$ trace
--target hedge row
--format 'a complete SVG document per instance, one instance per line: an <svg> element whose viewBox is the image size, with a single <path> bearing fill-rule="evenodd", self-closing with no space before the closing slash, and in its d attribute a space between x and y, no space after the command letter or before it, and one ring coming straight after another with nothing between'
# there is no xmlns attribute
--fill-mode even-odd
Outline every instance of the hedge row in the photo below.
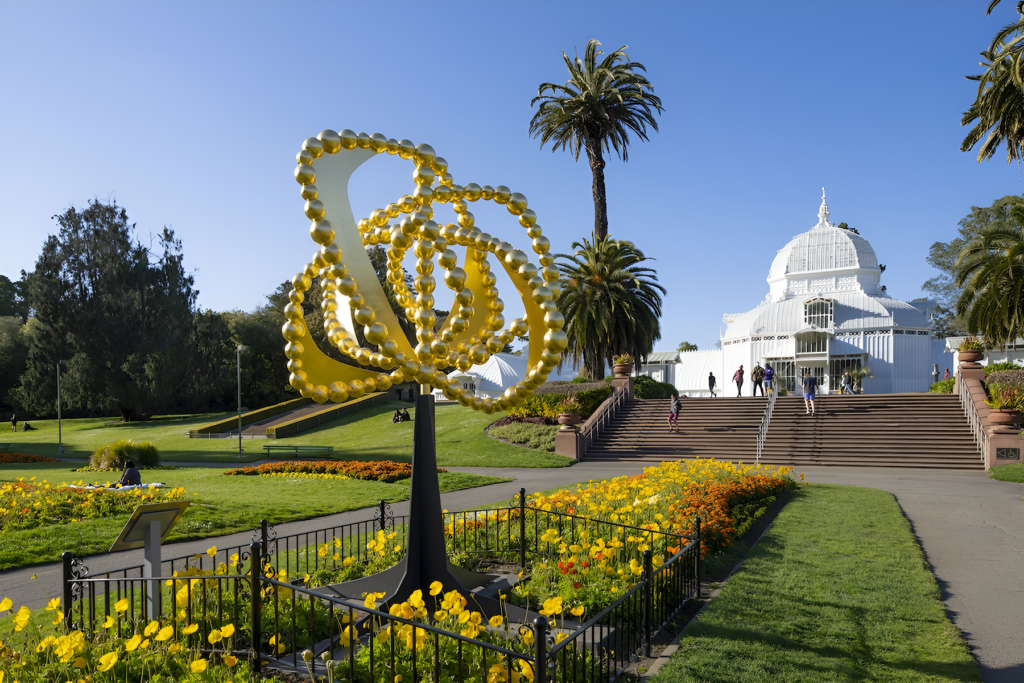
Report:
<svg viewBox="0 0 1024 683"><path fill-rule="evenodd" d="M672 396L678 396L678 390L671 384L656 381L646 376L634 377L634 396L638 399L666 399Z"/></svg>
<svg viewBox="0 0 1024 683"><path fill-rule="evenodd" d="M568 397L568 393L556 393L539 394L535 393L521 405L510 410L508 414L520 417L545 417L556 419L561 411L557 406ZM584 418L589 417L604 401L611 394L611 387L605 385L570 394L580 402L580 408L577 412Z"/></svg>

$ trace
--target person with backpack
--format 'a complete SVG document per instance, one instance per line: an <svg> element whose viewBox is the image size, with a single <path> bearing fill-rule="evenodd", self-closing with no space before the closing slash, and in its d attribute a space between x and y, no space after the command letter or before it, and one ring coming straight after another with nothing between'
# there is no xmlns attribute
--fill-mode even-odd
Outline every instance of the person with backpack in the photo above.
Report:
<svg viewBox="0 0 1024 683"><path fill-rule="evenodd" d="M810 370L806 370L803 380L803 391L805 402L806 414L814 416L816 415L814 402L816 397L817 379L811 374Z"/></svg>
<svg viewBox="0 0 1024 683"><path fill-rule="evenodd" d="M767 362L764 371L764 389L771 395L773 388L773 382L775 371Z"/></svg>
<svg viewBox="0 0 1024 683"><path fill-rule="evenodd" d="M762 397L764 397L764 391L763 382L765 374L765 370L761 367L759 363L755 363L755 368L751 370L752 390L752 396L756 396L758 388L760 388Z"/></svg>
<svg viewBox="0 0 1024 683"><path fill-rule="evenodd" d="M716 385L716 379L712 372L709 372L709 376L708 380L709 390L711 397L716 397L715 389Z"/></svg>
<svg viewBox="0 0 1024 683"><path fill-rule="evenodd" d="M680 401L678 395L673 395L670 402L670 411L668 419L669 431L673 431L673 427L675 427L675 431L678 432L678 416L680 409Z"/></svg>
<svg viewBox="0 0 1024 683"><path fill-rule="evenodd" d="M742 393L741 392L744 376L744 372L743 365L740 365L738 370L733 374L733 380L736 384L738 393L736 397L741 397Z"/></svg>

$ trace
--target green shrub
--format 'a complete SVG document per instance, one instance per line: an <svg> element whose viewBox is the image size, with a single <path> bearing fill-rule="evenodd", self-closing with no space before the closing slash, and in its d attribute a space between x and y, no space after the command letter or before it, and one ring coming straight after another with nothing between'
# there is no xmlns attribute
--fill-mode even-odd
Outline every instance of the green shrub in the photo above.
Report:
<svg viewBox="0 0 1024 683"><path fill-rule="evenodd" d="M566 400L568 393L553 393L541 394L535 393L521 405L511 409L509 414L521 417L547 417L556 419L560 412L558 406ZM577 412L584 418L589 417L611 393L611 388L607 386L600 386L595 388L573 393L572 396L580 402L580 408Z"/></svg>
<svg viewBox="0 0 1024 683"><path fill-rule="evenodd" d="M995 372L1006 371L1011 371L1024 369L1022 366L1010 361L1006 361L998 363L992 363L984 367L987 376Z"/></svg>
<svg viewBox="0 0 1024 683"><path fill-rule="evenodd" d="M525 423L513 423L508 425L491 427L487 433L493 437L503 439L512 443L543 451L554 452L555 446L555 436L559 429L559 426L548 426Z"/></svg>
<svg viewBox="0 0 1024 683"><path fill-rule="evenodd" d="M678 390L671 384L656 381L646 376L634 377L634 397L640 399L666 399L674 396L678 396Z"/></svg>
<svg viewBox="0 0 1024 683"><path fill-rule="evenodd" d="M1024 368L1019 368L1014 370L1005 370L994 372L986 377L986 385L1003 384L1003 385L1024 386Z"/></svg>
<svg viewBox="0 0 1024 683"><path fill-rule="evenodd" d="M90 466L96 468L123 470L125 462L132 460L136 466L141 468L152 467L159 465L159 454L155 444L148 442L134 442L130 439L122 439L115 442L99 447L92 455L90 459Z"/></svg>
<svg viewBox="0 0 1024 683"><path fill-rule="evenodd" d="M568 382L571 384L576 384L587 383L591 381L589 378L579 376Z"/></svg>
<svg viewBox="0 0 1024 683"><path fill-rule="evenodd" d="M930 393L943 394L951 394L953 391L955 381L954 377L946 380L942 380L931 385L930 390L929 388Z"/></svg>

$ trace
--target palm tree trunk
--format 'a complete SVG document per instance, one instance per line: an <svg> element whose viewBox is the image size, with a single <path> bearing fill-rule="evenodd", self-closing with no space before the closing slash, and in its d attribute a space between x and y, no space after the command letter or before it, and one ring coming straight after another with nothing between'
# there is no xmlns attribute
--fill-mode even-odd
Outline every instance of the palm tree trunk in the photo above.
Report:
<svg viewBox="0 0 1024 683"><path fill-rule="evenodd" d="M592 191L595 210L595 217L594 230L595 240L602 240L608 236L608 221L604 169L606 165L599 144L594 145L588 144L586 148L593 178L592 185Z"/></svg>

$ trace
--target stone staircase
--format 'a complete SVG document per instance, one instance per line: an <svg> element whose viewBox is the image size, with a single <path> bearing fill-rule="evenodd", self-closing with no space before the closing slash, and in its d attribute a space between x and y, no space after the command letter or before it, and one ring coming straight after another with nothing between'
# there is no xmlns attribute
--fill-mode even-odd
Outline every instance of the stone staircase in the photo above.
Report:
<svg viewBox="0 0 1024 683"><path fill-rule="evenodd" d="M806 415L803 400L794 396L778 397L760 462L777 465L815 465L981 469L985 468L957 396L928 394L884 394L880 395L828 396L819 398L817 416ZM679 421L679 433L667 432L668 400L630 400L585 455L585 460L658 461L712 457L723 460L755 462L757 434L766 404L766 398L684 398Z"/></svg>

